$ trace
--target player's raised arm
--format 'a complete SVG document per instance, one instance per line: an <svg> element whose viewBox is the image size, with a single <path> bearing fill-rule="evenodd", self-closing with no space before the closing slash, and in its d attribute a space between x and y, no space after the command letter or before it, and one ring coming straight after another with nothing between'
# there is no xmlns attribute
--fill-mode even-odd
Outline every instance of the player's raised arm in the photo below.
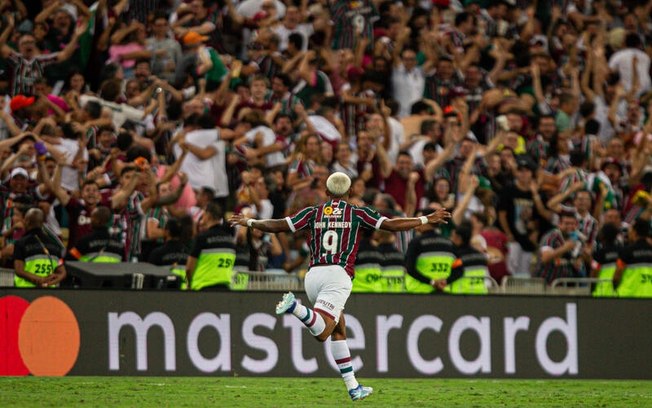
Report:
<svg viewBox="0 0 652 408"><path fill-rule="evenodd" d="M447 223L447 220L451 218L450 212L445 209L441 208L425 216L401 218L385 219L380 226L380 229L391 231L402 231L409 230L426 223L434 224Z"/></svg>
<svg viewBox="0 0 652 408"><path fill-rule="evenodd" d="M235 214L228 220L232 226L239 225L252 228L255 228L265 232L275 233L280 232L287 232L291 231L290 227L286 219L272 219L258 220L251 218L249 218L241 214Z"/></svg>

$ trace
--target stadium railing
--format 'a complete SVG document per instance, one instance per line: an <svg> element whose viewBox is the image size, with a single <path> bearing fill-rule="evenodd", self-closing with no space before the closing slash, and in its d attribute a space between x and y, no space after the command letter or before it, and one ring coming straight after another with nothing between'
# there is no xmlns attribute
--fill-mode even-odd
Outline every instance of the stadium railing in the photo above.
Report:
<svg viewBox="0 0 652 408"><path fill-rule="evenodd" d="M557 295L580 296L592 296L592 288L599 283L608 283L612 281L608 279L590 278L558 278L553 281L550 287L551 294Z"/></svg>
<svg viewBox="0 0 652 408"><path fill-rule="evenodd" d="M501 293L506 294L545 295L546 293L547 285L545 279L536 277L504 276L501 282Z"/></svg>
<svg viewBox="0 0 652 408"><path fill-rule="evenodd" d="M13 287L14 285L14 270L12 269L4 268L0 268L0 287Z"/></svg>
<svg viewBox="0 0 652 408"><path fill-rule="evenodd" d="M481 284L477 281L481 277L473 276L462 276L452 284L451 290L452 294L470 294L474 295L495 294L501 294L501 288L494 278L487 276L482 277L484 282Z"/></svg>
<svg viewBox="0 0 652 408"><path fill-rule="evenodd" d="M284 273L283 274L269 271L264 272L246 271L237 271L234 275L232 283L232 290L274 291L300 291L304 290L303 280L296 275Z"/></svg>
<svg viewBox="0 0 652 408"><path fill-rule="evenodd" d="M494 278L490 276L486 276L485 279L485 284L487 287L489 295L490 294L499 294L503 291L501 291L501 287L498 283Z"/></svg>

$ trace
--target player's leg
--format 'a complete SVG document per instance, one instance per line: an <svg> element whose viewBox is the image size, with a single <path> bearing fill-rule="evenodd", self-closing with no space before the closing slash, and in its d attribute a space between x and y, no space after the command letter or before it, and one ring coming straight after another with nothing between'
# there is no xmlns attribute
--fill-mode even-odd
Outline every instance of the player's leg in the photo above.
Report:
<svg viewBox="0 0 652 408"><path fill-rule="evenodd" d="M342 378L347 386L347 390L355 389L359 385L356 379L352 363L350 351L346 339L346 332L344 316L342 312L338 323L335 327L331 337L331 344L330 346L332 355L340 371Z"/></svg>
<svg viewBox="0 0 652 408"><path fill-rule="evenodd" d="M369 396L374 390L370 387L366 387L359 384L355 376L354 368L352 363L351 354L346 339L346 328L344 314L341 313L340 318L331 335L331 353L337 365L350 396L353 401L364 399Z"/></svg>
<svg viewBox="0 0 652 408"><path fill-rule="evenodd" d="M325 341L332 332L336 323L333 318L322 312L312 309L297 302L292 292L287 292L278 304L275 310L277 314L291 313L299 319L319 341ZM310 302L315 305L323 286L327 281L328 275L327 271L320 270L324 267L316 267L309 270L305 278L304 282L306 293Z"/></svg>

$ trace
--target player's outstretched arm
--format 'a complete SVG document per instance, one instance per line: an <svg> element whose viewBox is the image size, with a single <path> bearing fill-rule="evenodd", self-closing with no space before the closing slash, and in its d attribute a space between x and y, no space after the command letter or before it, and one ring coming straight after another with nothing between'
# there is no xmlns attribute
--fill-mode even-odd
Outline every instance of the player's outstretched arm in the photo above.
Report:
<svg viewBox="0 0 652 408"><path fill-rule="evenodd" d="M255 228L265 232L275 233L280 232L287 232L291 231L290 227L286 220L287 219L272 219L258 220L244 216L241 214L235 214L228 220L232 226L239 225L252 228Z"/></svg>
<svg viewBox="0 0 652 408"><path fill-rule="evenodd" d="M436 224L447 223L447 220L451 218L451 214L445 209L439 209L425 216L401 218L385 219L381 225L380 229L391 231L402 231L409 230L427 223Z"/></svg>

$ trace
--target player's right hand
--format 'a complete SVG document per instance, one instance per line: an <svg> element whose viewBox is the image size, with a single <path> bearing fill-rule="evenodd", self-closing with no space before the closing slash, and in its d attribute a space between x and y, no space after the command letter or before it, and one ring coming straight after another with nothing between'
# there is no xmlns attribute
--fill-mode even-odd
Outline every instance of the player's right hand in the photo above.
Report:
<svg viewBox="0 0 652 408"><path fill-rule="evenodd" d="M427 215L427 216L429 223L434 224L441 224L439 223L447 224L448 220L452 217L451 213L444 208L440 208L433 212Z"/></svg>
<svg viewBox="0 0 652 408"><path fill-rule="evenodd" d="M237 226L235 225L247 226L247 220L248 218L239 213L235 214L230 217L229 222L232 227Z"/></svg>

